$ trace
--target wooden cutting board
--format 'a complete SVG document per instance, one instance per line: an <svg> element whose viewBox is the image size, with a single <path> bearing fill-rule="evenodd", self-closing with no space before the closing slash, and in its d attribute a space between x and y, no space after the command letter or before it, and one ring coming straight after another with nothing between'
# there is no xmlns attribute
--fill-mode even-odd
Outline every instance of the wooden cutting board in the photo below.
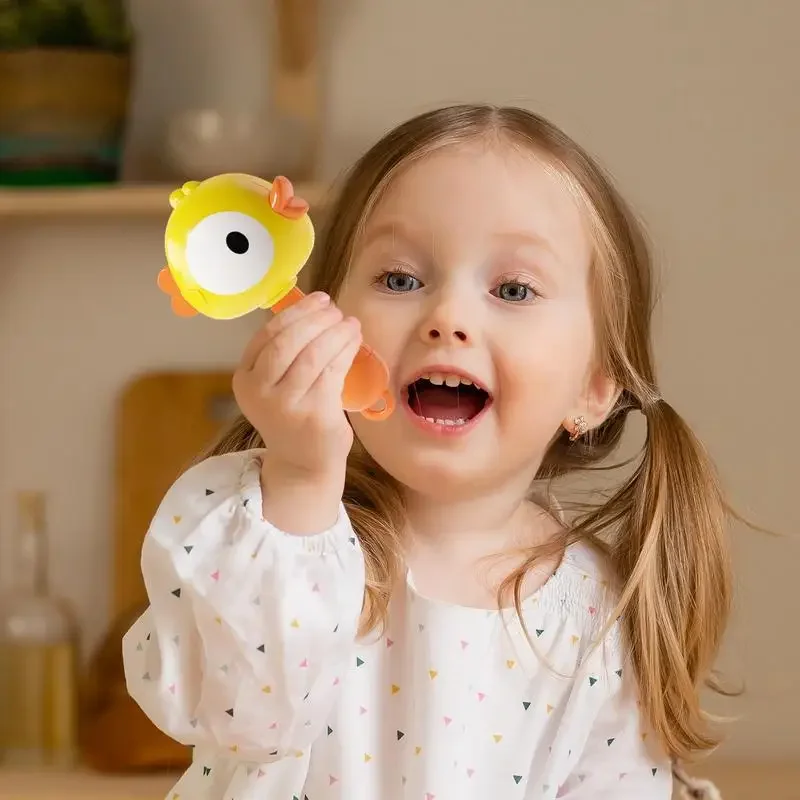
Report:
<svg viewBox="0 0 800 800"><path fill-rule="evenodd" d="M116 417L115 487L113 617L117 617L147 602L140 569L141 546L151 520L166 492L174 481L217 436L237 413L231 389L232 372L186 372L161 372L142 375L128 385L119 399Z"/></svg>

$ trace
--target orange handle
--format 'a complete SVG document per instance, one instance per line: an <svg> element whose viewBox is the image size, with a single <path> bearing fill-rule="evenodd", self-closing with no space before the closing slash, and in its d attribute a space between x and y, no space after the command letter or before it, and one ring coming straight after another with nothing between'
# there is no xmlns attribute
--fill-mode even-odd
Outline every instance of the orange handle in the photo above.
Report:
<svg viewBox="0 0 800 800"><path fill-rule="evenodd" d="M367 344L362 344L345 379L342 396L343 409L352 412L360 412L367 420L378 421L388 418L395 409L395 399L389 388L389 371L384 361ZM278 313L301 300L306 295L295 286L287 295L271 307L272 313Z"/></svg>

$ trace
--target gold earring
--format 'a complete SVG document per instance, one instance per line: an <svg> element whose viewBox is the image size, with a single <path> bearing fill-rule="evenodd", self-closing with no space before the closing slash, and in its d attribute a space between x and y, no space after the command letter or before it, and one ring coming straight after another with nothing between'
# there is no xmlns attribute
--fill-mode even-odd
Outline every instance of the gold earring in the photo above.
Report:
<svg viewBox="0 0 800 800"><path fill-rule="evenodd" d="M573 429L569 437L572 442L576 441L588 431L588 424L586 420L583 416L578 416L573 418Z"/></svg>

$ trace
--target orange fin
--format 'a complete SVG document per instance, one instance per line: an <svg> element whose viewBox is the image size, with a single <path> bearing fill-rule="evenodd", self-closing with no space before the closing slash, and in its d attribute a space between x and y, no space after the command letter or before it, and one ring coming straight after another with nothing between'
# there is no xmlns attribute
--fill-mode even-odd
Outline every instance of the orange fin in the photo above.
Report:
<svg viewBox="0 0 800 800"><path fill-rule="evenodd" d="M171 298L171 306L172 310L177 316L186 317L192 317L197 315L198 313L182 296L173 278L169 268L164 268L158 273L157 284L158 288Z"/></svg>
<svg viewBox="0 0 800 800"><path fill-rule="evenodd" d="M290 181L285 176L278 176L274 179L269 195L269 201L272 208L276 213L289 219L298 219L305 215L309 209L309 204L301 198L294 195L294 189Z"/></svg>
<svg viewBox="0 0 800 800"><path fill-rule="evenodd" d="M367 419L379 420L387 417L393 412L395 405L394 398L389 388L389 371L384 361L368 345L362 343L345 378L342 396L343 407L347 411L353 412L358 411Z"/></svg>
<svg viewBox="0 0 800 800"><path fill-rule="evenodd" d="M172 296L179 295L180 293L176 284L168 267L165 267L158 272L157 283L158 288L167 295Z"/></svg>
<svg viewBox="0 0 800 800"><path fill-rule="evenodd" d="M172 296L171 301L171 306L173 313L180 317L185 317L185 318L197 316L199 312L195 309L181 296Z"/></svg>

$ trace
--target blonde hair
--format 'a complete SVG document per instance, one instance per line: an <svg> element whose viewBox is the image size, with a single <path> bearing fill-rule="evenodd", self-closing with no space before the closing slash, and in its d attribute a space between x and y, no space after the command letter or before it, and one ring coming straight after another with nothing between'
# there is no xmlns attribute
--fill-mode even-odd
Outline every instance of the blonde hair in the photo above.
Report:
<svg viewBox="0 0 800 800"><path fill-rule="evenodd" d="M729 614L732 583L725 534L726 507L716 473L701 444L675 410L661 398L656 383L650 340L652 297L651 258L642 229L612 183L590 156L552 123L524 109L461 104L423 114L393 129L354 165L331 209L314 252L314 286L337 297L366 221L390 181L402 168L440 148L486 136L535 153L562 177L584 207L594 235L595 247L592 282L598 365L622 391L608 420L574 444L563 430L546 453L538 478L554 479L601 462L618 446L630 410L642 411L648 426L642 456L631 475L600 505L584 509L558 539L534 550L500 587L498 600L512 596L519 615L524 577L534 563L582 539L605 549L623 589L614 617L620 619L637 676L642 712L672 758L684 759L718 744L698 698L704 682L721 692L712 678L713 664ZM344 502L366 555L367 576L362 633L380 627L385 620L390 593L401 572L400 532L404 522L402 488L355 442L348 464ZM216 454L262 446L258 433L242 417L209 452Z"/></svg>

